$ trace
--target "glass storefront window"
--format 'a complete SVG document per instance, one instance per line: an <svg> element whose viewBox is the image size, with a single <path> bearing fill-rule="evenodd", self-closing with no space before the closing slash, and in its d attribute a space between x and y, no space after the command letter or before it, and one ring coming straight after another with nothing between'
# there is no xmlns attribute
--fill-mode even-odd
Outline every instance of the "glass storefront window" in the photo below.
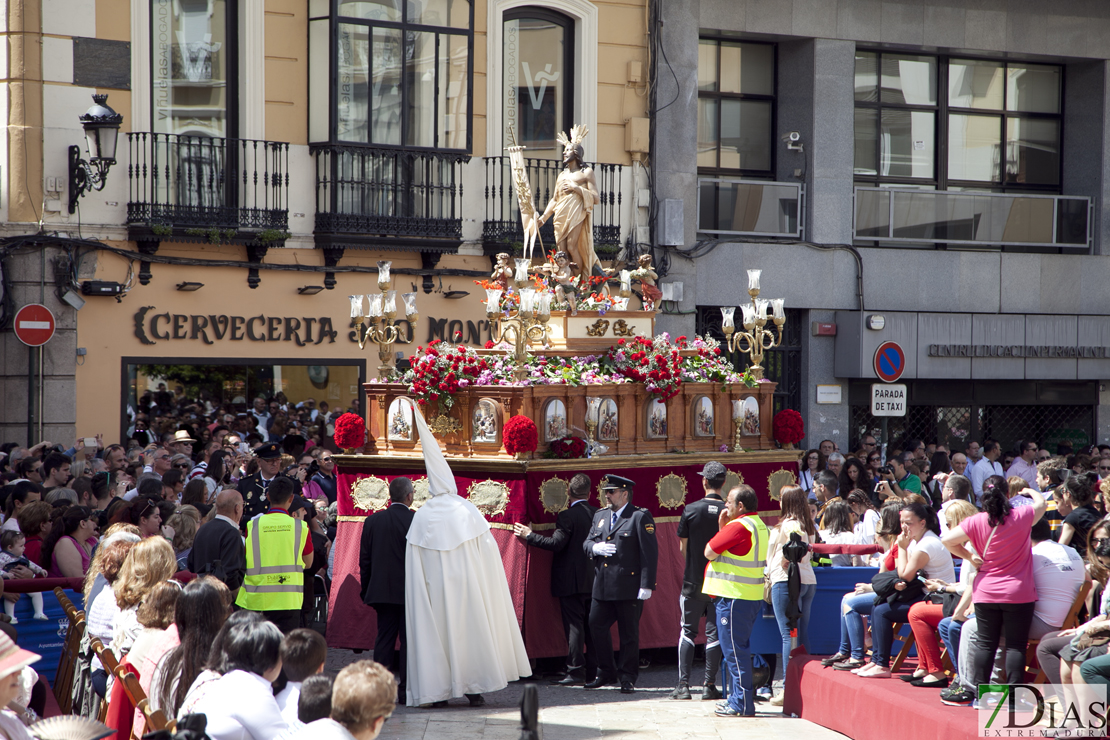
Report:
<svg viewBox="0 0 1110 740"><path fill-rule="evenodd" d="M214 422L225 423L225 414L234 418L250 413L255 397L261 397L268 403L283 399L288 408L273 419L283 422L285 434L299 433L307 439L315 439L319 432L327 433L326 425L346 410L362 414L362 384L365 379L365 363L360 361L314 365L296 363L266 364L205 364L201 361L195 364L126 364L123 369L126 375L127 395L122 412L121 425L129 430L140 415L146 418L147 427L159 434L176 431L181 424L193 424L203 428Z"/></svg>

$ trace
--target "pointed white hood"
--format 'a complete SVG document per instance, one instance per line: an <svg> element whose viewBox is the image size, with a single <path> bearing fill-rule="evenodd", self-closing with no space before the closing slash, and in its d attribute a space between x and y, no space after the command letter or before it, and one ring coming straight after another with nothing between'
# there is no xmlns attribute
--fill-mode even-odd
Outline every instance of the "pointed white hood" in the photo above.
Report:
<svg viewBox="0 0 1110 740"><path fill-rule="evenodd" d="M464 542L479 536L489 530L489 523L470 501L459 496L454 476L436 440L418 406L410 400L424 456L429 484L430 498L415 514L406 538L410 544L427 549L445 551L454 549Z"/></svg>

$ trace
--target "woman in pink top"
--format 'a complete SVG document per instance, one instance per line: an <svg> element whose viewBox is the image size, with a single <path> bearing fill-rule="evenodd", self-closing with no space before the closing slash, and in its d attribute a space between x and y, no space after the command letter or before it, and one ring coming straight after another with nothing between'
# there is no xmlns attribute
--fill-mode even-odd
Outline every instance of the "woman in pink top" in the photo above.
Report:
<svg viewBox="0 0 1110 740"><path fill-rule="evenodd" d="M69 506L61 516L54 521L53 527L43 544L40 557L42 566L48 570L49 578L83 578L87 572L91 561L92 553L97 541L94 537L98 530L99 522L98 515L88 507L80 506Z"/></svg>
<svg viewBox="0 0 1110 740"><path fill-rule="evenodd" d="M943 542L954 555L972 563L979 569L971 588L978 628L977 647L970 673L971 684L989 684L992 664L1002 635L1006 637L1005 662L1007 683L1019 684L1024 677L1027 642L1037 596L1033 574L1033 562L1030 535L1031 527L1045 514L1045 499L1035 490L1027 488L1021 493L1033 499L1034 505L1014 508L1009 501L1009 488L1003 476L993 475L984 481L981 501L983 512L967 519L944 536ZM963 546L969 541L981 557L971 553Z"/></svg>

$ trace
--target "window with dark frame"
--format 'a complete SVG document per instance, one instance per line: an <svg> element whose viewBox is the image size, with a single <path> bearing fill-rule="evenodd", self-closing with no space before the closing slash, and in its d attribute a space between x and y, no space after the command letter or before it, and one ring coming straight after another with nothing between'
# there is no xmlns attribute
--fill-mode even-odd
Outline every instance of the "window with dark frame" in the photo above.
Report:
<svg viewBox="0 0 1110 740"><path fill-rule="evenodd" d="M699 42L698 87L698 143L697 164L699 173L739 175L756 178L772 178L774 171L775 73L775 44L722 39L702 38Z"/></svg>
<svg viewBox="0 0 1110 740"><path fill-rule="evenodd" d="M917 187L940 190L972 190L998 192L1060 193L1061 169L1063 70L1061 66L858 50L855 58L855 139L854 172L857 185Z"/></svg>
<svg viewBox="0 0 1110 740"><path fill-rule="evenodd" d="M411 149L471 151L472 145L473 41L473 5L467 0L429 0L425 2L334 0L328 1L331 45L328 64L332 89L328 138L331 142ZM312 54L326 53L314 48Z"/></svg>

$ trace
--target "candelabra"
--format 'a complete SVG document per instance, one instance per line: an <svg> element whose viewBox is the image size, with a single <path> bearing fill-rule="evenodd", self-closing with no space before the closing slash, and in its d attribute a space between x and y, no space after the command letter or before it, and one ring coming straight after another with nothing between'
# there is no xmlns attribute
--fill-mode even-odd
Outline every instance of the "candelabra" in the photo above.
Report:
<svg viewBox="0 0 1110 740"><path fill-rule="evenodd" d="M377 344L380 363L378 370L379 379L384 381L393 378L397 369L391 364L392 354L392 347L400 335L398 327L392 324L397 312L396 301L396 291L390 288L390 277L391 261L378 261L378 284L379 293L365 295L369 310L363 312L363 295L348 296L351 302L351 317L356 329L359 347L363 350L368 341ZM416 324L419 317L416 305L416 292L402 294L405 310L405 318L412 325ZM363 327L368 318L368 325Z"/></svg>
<svg viewBox="0 0 1110 740"><path fill-rule="evenodd" d="M486 289L487 298L486 307L492 340L496 343L507 342L513 345L514 375L519 382L527 377L527 348L534 342L546 342L553 295L549 292L536 290L527 286L530 259L517 259L514 280L518 292L519 304L502 313L500 303L504 290L497 288Z"/></svg>
<svg viewBox="0 0 1110 740"><path fill-rule="evenodd" d="M782 340L782 328L785 321L784 300L780 298L768 300L759 298L761 270L748 270L748 291L752 304L740 306L742 313L743 332L736 332L734 321L735 307L722 307L722 327L727 339L727 345L730 352L739 351L750 354L751 364L750 369L755 380L763 379L763 368L761 364L765 351L781 344ZM777 339L771 331L764 328L768 318L767 313L769 307L772 311L771 319L777 328Z"/></svg>

